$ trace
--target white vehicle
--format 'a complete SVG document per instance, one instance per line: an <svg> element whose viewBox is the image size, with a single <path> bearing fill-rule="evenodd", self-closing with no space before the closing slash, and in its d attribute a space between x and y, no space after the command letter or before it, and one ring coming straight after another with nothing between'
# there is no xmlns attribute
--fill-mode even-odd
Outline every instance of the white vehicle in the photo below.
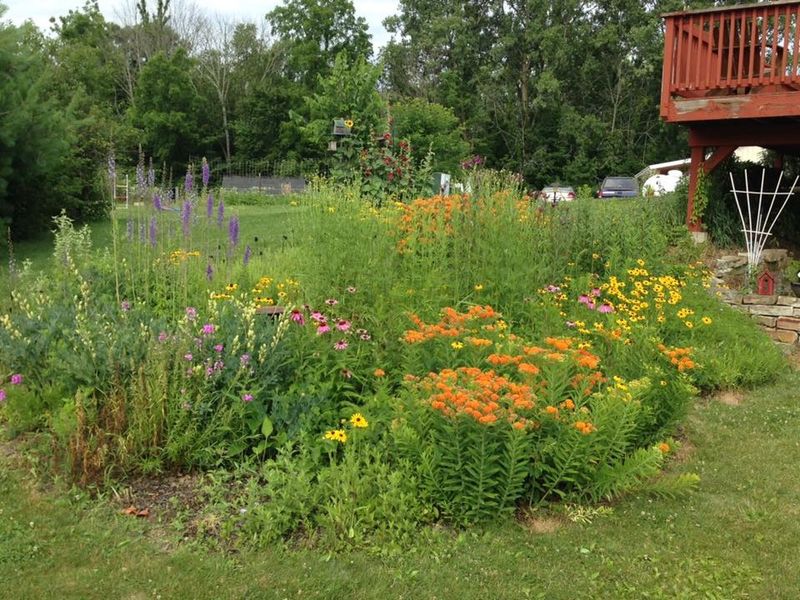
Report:
<svg viewBox="0 0 800 600"><path fill-rule="evenodd" d="M662 174L656 174L647 179L643 187L643 192L644 196L661 196L675 191L683 177L683 173L679 170L670 170L666 175Z"/></svg>

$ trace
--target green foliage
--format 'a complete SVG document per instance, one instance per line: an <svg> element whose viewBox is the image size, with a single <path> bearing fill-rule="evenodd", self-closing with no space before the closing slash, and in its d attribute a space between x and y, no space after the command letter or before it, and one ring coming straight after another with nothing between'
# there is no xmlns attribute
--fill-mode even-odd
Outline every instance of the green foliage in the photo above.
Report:
<svg viewBox="0 0 800 600"><path fill-rule="evenodd" d="M464 131L453 111L441 105L416 98L393 103L390 108L393 134L396 138L408 141L415 154L415 163L418 164L429 150L433 153L431 168L435 171L456 173L461 160L469 153L469 145L464 138Z"/></svg>

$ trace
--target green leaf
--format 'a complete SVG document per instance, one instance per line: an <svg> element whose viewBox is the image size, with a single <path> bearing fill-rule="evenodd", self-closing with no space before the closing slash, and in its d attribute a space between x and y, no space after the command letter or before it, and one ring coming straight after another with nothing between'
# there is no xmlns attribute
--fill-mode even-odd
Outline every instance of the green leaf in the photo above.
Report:
<svg viewBox="0 0 800 600"><path fill-rule="evenodd" d="M262 422L261 427L261 431L265 438L269 438L273 431L274 431L274 427L272 422L268 416L265 416Z"/></svg>

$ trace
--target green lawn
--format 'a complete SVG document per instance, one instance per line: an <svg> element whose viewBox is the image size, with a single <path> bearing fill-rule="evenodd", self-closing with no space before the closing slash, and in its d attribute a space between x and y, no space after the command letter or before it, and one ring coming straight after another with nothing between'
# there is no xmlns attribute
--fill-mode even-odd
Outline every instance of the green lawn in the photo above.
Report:
<svg viewBox="0 0 800 600"><path fill-rule="evenodd" d="M797 398L800 375L792 372L771 386L746 394L738 406L707 399L698 400L686 428L687 443L672 470L697 472L702 478L698 491L681 499L631 497L615 504L610 514L596 516L591 523L574 523L552 515L527 523L514 523L458 534L446 531L421 536L418 546L398 557L382 557L361 553L326 555L310 550L275 550L226 554L182 542L170 526L119 515L109 503L85 500L62 489L38 490L27 470L11 467L7 452L0 452L0 598L413 598L720 598L797 599L800 582L800 409Z"/></svg>

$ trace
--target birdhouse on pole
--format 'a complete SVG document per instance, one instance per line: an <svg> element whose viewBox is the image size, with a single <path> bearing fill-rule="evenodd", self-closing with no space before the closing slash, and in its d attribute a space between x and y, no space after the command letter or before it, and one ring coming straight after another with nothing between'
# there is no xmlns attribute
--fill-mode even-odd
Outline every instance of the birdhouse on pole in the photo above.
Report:
<svg viewBox="0 0 800 600"><path fill-rule="evenodd" d="M757 290L759 295L773 295L775 290L775 278L766 268L763 273L757 278Z"/></svg>

